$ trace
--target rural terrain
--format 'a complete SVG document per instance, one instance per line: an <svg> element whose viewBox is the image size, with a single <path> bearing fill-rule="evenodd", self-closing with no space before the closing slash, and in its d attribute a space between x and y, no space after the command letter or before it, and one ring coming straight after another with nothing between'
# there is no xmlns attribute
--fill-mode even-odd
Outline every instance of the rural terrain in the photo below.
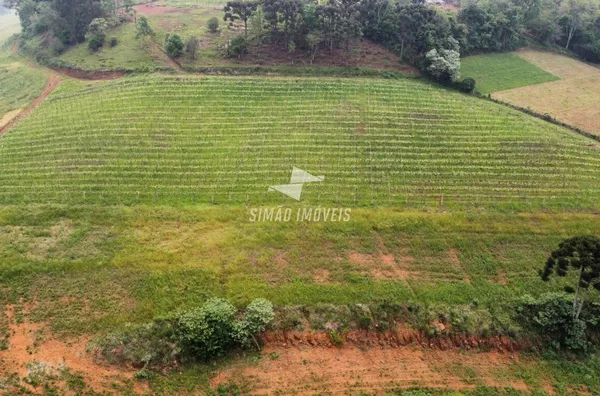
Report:
<svg viewBox="0 0 600 396"><path fill-rule="evenodd" d="M520 315L530 302L560 294L576 283L576 274L544 281L539 272L561 242L576 235L600 235L600 142L588 134L600 135L600 68L556 52L526 47L513 51L472 55L461 59L461 75L478 81L473 95L432 81L390 49L365 37L350 54L339 48L309 56L261 42L252 44L244 57L223 56L233 39L244 32L239 21L212 33L206 26L211 17L223 18L223 3L170 1L135 5L136 17L146 16L156 35L136 38L136 22L128 21L108 29L119 44L91 52L86 41L69 47L50 60L33 56L30 47L42 39L18 37L18 17L0 14L0 367L0 393L63 395L263 394L508 395L600 395L600 356L591 346L585 358L543 346L545 340ZM274 307L274 317L249 345L200 362L181 359L170 325L215 297L220 297L235 306L237 319L255 299L267 299ZM161 44L172 33L199 37L199 54L170 57ZM300 202L272 189L287 184L296 167L320 178L318 182L304 183ZM295 213L288 221L256 217L263 210ZM598 292L589 291L590 311L600 302Z"/></svg>

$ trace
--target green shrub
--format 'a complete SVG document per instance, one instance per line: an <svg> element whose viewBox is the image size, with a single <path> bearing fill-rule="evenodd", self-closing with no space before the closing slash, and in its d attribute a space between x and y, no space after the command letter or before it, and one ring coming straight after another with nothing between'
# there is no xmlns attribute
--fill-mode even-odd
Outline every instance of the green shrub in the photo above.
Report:
<svg viewBox="0 0 600 396"><path fill-rule="evenodd" d="M116 37L112 37L109 41L110 48L111 47L115 47L118 43L118 39Z"/></svg>
<svg viewBox="0 0 600 396"><path fill-rule="evenodd" d="M474 90L476 85L476 81L472 78L468 77L464 79L458 84L459 89L464 92L467 93L472 93Z"/></svg>
<svg viewBox="0 0 600 396"><path fill-rule="evenodd" d="M237 36L231 40L230 44L227 50L228 55L231 57L240 57L247 52L247 43L245 38L241 36Z"/></svg>
<svg viewBox="0 0 600 396"><path fill-rule="evenodd" d="M248 346L253 341L258 346L255 335L264 331L269 323L273 321L275 315L274 314L272 303L264 299L255 299L247 306L245 314L242 320L236 322L234 331L235 331L234 337L237 342L243 346Z"/></svg>
<svg viewBox="0 0 600 396"><path fill-rule="evenodd" d="M104 37L100 36L94 36L96 37L91 37L88 41L88 49L94 52L98 51L103 45L104 43Z"/></svg>
<svg viewBox="0 0 600 396"><path fill-rule="evenodd" d="M137 20L136 25L136 38L145 37L143 36L148 36L152 37L155 33L149 23L148 19L144 16L140 16Z"/></svg>
<svg viewBox="0 0 600 396"><path fill-rule="evenodd" d="M344 345L345 341L342 335L339 331L335 330L332 330L327 333L331 342L334 346L341 347Z"/></svg>
<svg viewBox="0 0 600 396"><path fill-rule="evenodd" d="M178 344L178 341L175 335L173 323L171 319L158 319L150 323L139 326L131 326L119 332L108 334L99 344L99 351L101 356L109 362L115 364L129 363L138 368L149 366L168 366L179 358L182 351Z"/></svg>
<svg viewBox="0 0 600 396"><path fill-rule="evenodd" d="M211 18L210 18L207 23L207 27L210 32L213 33L217 32L217 31L219 27L219 20L215 17Z"/></svg>
<svg viewBox="0 0 600 396"><path fill-rule="evenodd" d="M165 38L164 49L168 56L172 58L178 57L182 52L184 48L184 44L180 36L176 34L167 34Z"/></svg>
<svg viewBox="0 0 600 396"><path fill-rule="evenodd" d="M587 352L590 345L587 327L594 328L600 320L600 308L594 304L586 304L579 319L573 318L573 304L572 297L564 293L546 293L537 298L527 295L519 300L516 311L518 320L529 329L537 333L544 341L547 346L553 349L564 349L575 352L583 353Z"/></svg>
<svg viewBox="0 0 600 396"><path fill-rule="evenodd" d="M181 340L184 347L195 355L203 359L224 355L226 351L234 345L234 330L236 309L228 301L218 298L212 298L205 303L201 308L189 311L179 316L178 321L178 332Z"/></svg>

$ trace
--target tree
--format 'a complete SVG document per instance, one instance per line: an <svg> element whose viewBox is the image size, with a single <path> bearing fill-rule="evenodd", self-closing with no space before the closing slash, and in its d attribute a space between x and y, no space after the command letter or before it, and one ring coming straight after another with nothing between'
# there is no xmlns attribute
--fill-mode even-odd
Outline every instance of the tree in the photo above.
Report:
<svg viewBox="0 0 600 396"><path fill-rule="evenodd" d="M242 20L244 24L244 32L246 38L247 36L247 22L248 20L256 10L260 3L259 1L229 1L224 8L225 15L223 20L228 21Z"/></svg>
<svg viewBox="0 0 600 396"><path fill-rule="evenodd" d="M287 49L294 46L296 41L299 41L302 24L302 17L304 6L302 0L264 0L264 7L265 17L271 27L271 32L276 41L281 34ZM280 28L282 26L282 32Z"/></svg>
<svg viewBox="0 0 600 396"><path fill-rule="evenodd" d="M186 52L190 55L192 59L196 59L197 49L198 51L199 45L199 41L196 36L191 36L188 40L186 44Z"/></svg>
<svg viewBox="0 0 600 396"><path fill-rule="evenodd" d="M207 26L208 30L212 33L216 33L219 27L219 22L217 18L215 17L211 18L207 21Z"/></svg>
<svg viewBox="0 0 600 396"><path fill-rule="evenodd" d="M149 23L148 19L144 16L142 16L137 20L136 25L136 38L142 37L144 36L148 36L152 37L155 34Z"/></svg>
<svg viewBox="0 0 600 396"><path fill-rule="evenodd" d="M87 32L85 37L88 42L88 48L93 51L98 50L104 43L106 36L106 31L108 28L108 24L105 18L96 18L89 24Z"/></svg>
<svg viewBox="0 0 600 396"><path fill-rule="evenodd" d="M559 244L559 248L551 253L544 268L539 274L544 281L548 281L554 273L561 277L566 277L571 269L579 273L572 307L572 314L574 319L578 320L587 294L590 287L600 291L600 238L593 236L578 236L573 238L565 240Z"/></svg>
<svg viewBox="0 0 600 396"><path fill-rule="evenodd" d="M567 22L566 29L566 35L567 35L565 48L569 49L570 44L575 32L583 26L586 22L590 20L594 13L596 6L591 0L567 0L563 3L562 12L566 17Z"/></svg>
<svg viewBox="0 0 600 396"><path fill-rule="evenodd" d="M260 43L266 35L268 31L268 26L263 7L260 5L249 19L249 28L250 36L255 39Z"/></svg>
<svg viewBox="0 0 600 396"><path fill-rule="evenodd" d="M446 49L436 50L438 49L433 49L425 54L425 61L426 65L425 70L432 76L439 81L444 83L455 82L460 79L460 55L458 51Z"/></svg>
<svg viewBox="0 0 600 396"><path fill-rule="evenodd" d="M165 38L164 49L168 56L172 58L178 57L184 49L184 44L181 38L178 34L167 34Z"/></svg>

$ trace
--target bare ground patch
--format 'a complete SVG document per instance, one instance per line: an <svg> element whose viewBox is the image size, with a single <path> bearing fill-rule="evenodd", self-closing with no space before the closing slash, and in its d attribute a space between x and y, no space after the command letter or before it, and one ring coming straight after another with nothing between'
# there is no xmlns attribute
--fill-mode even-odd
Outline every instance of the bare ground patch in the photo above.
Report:
<svg viewBox="0 0 600 396"><path fill-rule="evenodd" d="M16 374L18 378L18 383L13 385L23 387L37 393L41 390L28 383L27 379L34 374L39 375L42 369L44 376L56 378L53 382L60 388L66 386L60 379L60 374L67 370L83 376L86 386L97 392L106 392L110 393L115 389L111 386L133 378L134 371L121 368L114 368L102 366L96 363L86 351L87 339L81 338L64 341L53 338L43 324L30 322L26 311L20 320L15 316L15 306L6 306L5 314L8 318L9 336L7 349L0 352L0 375L7 377ZM148 391L141 384L135 384L134 390L138 395Z"/></svg>
<svg viewBox="0 0 600 396"><path fill-rule="evenodd" d="M392 253L374 255L355 252L351 252L348 256L349 262L358 266L363 271L367 272L372 278L380 280L385 279L406 280L410 278L420 277L418 273L413 271L409 268L414 259L408 255L404 255L397 257Z"/></svg>
<svg viewBox="0 0 600 396"><path fill-rule="evenodd" d="M491 95L495 98L522 107L531 109L542 114L549 114L561 121L598 135L600 135L600 77L600 69L571 58L565 56L534 50L520 50L516 54L546 71L558 76L561 80L497 92Z"/></svg>
<svg viewBox="0 0 600 396"><path fill-rule="evenodd" d="M512 364L518 358L518 354L494 352L462 353L455 351L437 351L408 347L363 349L353 346L339 348L307 347L282 348L267 347L262 355L279 356L275 359L263 358L256 366L241 366L230 368L218 373L212 380L212 386L229 382L243 383L252 393L269 394L320 394L324 392L331 394L358 394L362 392L381 392L397 388L424 387L442 389L471 389L477 386L458 374L444 368L448 362L460 362L475 371L484 385L510 387L521 390L528 389L521 379L499 380L494 376L494 369Z"/></svg>
<svg viewBox="0 0 600 396"><path fill-rule="evenodd" d="M137 5L133 7L139 14L148 16L159 15L170 13L181 12L181 9L171 6L149 3L147 4Z"/></svg>

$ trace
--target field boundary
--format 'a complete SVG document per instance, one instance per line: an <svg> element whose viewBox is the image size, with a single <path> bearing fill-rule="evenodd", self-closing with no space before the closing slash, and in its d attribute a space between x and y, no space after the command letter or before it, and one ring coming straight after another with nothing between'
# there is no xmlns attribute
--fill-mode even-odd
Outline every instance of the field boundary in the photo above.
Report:
<svg viewBox="0 0 600 396"><path fill-rule="evenodd" d="M560 121L548 113L544 114L537 112L533 110L509 103L492 97L488 95L484 95L477 93L473 93L473 95L479 98L503 105L526 114L548 122L558 126L566 128L578 134L596 141L600 142L600 136L594 134L586 131L578 127Z"/></svg>

